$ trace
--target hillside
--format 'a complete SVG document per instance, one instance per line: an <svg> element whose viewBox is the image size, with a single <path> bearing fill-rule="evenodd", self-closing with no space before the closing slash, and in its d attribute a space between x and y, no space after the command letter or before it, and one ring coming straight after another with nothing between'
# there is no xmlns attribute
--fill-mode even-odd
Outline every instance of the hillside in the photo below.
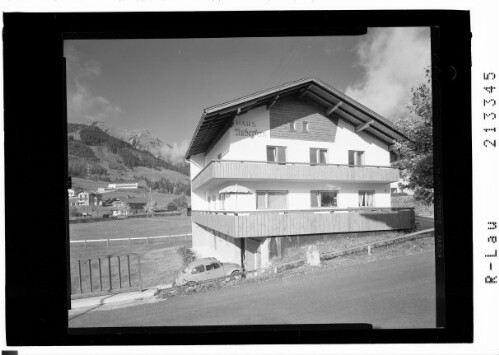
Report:
<svg viewBox="0 0 499 355"><path fill-rule="evenodd" d="M137 197L145 200L149 200L149 194L147 189L139 186L139 189L123 190L117 190L110 192L103 193L102 196L103 201L114 198ZM101 180L96 180L76 177L72 177L72 188L77 191L82 190L91 190L96 191L99 187L104 188L108 186L109 182ZM175 199L179 198L179 194L165 193L157 191L151 191L151 200L156 202L158 208L166 208L169 203ZM104 211L103 213L107 213L110 209L103 207L97 209ZM187 202L190 203L190 196L186 195L185 197ZM93 215L99 215L95 211ZM83 207L81 211L86 210ZM140 182L139 185L143 185Z"/></svg>
<svg viewBox="0 0 499 355"><path fill-rule="evenodd" d="M121 128L113 127L106 123L101 121L94 121L89 125L97 127L111 136L124 141L130 144L134 147L140 150L148 151L153 155L158 158L172 162L179 162L178 156L175 156L174 147L171 145L163 142L158 138L154 136L146 129L137 129L129 130Z"/></svg>
<svg viewBox="0 0 499 355"><path fill-rule="evenodd" d="M132 181L139 181L144 186L151 186L156 182L167 182L175 187L175 193L190 193L189 186L188 168L187 164L175 164L154 156L151 152L138 149L131 144L109 135L98 127L80 124L68 123L68 170L70 176L107 182Z"/></svg>

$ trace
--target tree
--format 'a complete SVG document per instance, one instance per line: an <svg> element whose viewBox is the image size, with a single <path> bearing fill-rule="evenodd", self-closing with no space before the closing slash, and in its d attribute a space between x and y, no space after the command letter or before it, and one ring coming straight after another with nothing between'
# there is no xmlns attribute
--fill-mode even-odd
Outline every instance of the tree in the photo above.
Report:
<svg viewBox="0 0 499 355"><path fill-rule="evenodd" d="M432 111L431 88L431 73L429 68L425 68L425 73L426 81L411 90L412 95L411 100L411 105L407 107L410 114L395 123L395 127L409 139L405 140L400 140L395 143L393 149L396 158L392 164L400 168L403 182L399 184L401 188L408 188L414 190L414 198L427 204L432 204L434 200L433 177L433 130Z"/></svg>
<svg viewBox="0 0 499 355"><path fill-rule="evenodd" d="M175 199L168 204L167 209L171 211L174 210L180 210L184 209L188 207L188 203L184 195Z"/></svg>

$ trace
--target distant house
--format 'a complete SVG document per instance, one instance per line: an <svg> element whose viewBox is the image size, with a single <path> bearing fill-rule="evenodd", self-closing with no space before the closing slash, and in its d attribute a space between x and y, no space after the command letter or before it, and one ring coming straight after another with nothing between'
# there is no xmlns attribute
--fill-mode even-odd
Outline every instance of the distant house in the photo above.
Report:
<svg viewBox="0 0 499 355"><path fill-rule="evenodd" d="M68 189L68 196L69 198L73 198L75 197L75 193L74 189Z"/></svg>
<svg viewBox="0 0 499 355"><path fill-rule="evenodd" d="M80 191L76 196L76 206L102 206L102 195L99 194L93 191Z"/></svg>
<svg viewBox="0 0 499 355"><path fill-rule="evenodd" d="M113 212L113 216L126 216L135 214L139 214L144 212L144 208L148 202L144 199L133 197L130 198L126 198L118 199L112 202L112 206L111 211Z"/></svg>
<svg viewBox="0 0 499 355"><path fill-rule="evenodd" d="M137 189L138 187L138 182L128 182L126 183L111 183L109 184L107 189Z"/></svg>

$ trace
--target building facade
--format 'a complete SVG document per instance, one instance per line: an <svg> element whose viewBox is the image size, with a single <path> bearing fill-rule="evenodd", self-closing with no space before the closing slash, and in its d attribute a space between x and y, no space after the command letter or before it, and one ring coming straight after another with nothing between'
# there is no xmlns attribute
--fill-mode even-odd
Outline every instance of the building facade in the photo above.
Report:
<svg viewBox="0 0 499 355"><path fill-rule="evenodd" d="M76 206L102 206L102 195L92 191L88 192L89 191L82 191L78 193L77 193L75 197L76 199L75 204L76 202Z"/></svg>
<svg viewBox="0 0 499 355"><path fill-rule="evenodd" d="M387 120L321 81L313 78L300 80L206 109L191 141L185 158L190 162L191 176L192 231L193 247L204 256L214 256L224 261L239 262L246 270L265 267L271 258L281 256L284 244L293 245L322 236L343 233L406 229L412 228L414 221L413 209L391 209L390 184L399 180L399 171L391 167L389 149L394 140L404 138Z"/></svg>
<svg viewBox="0 0 499 355"><path fill-rule="evenodd" d="M145 207L147 203L144 199L133 197L127 198L118 199L112 203L112 207L111 209L113 216L126 216L138 214L141 214L145 212Z"/></svg>

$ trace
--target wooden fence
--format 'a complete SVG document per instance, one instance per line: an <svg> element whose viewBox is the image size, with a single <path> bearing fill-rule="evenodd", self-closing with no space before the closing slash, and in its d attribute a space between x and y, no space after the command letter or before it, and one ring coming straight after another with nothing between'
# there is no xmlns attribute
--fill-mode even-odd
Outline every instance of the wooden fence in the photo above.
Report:
<svg viewBox="0 0 499 355"><path fill-rule="evenodd" d="M175 240L179 240L187 242L189 236L193 235L189 233L190 234L183 234L162 236L140 237L111 238L99 239L70 240L70 244L84 244L86 248L88 243L105 243L108 248L112 242L123 241L127 241L130 246L132 241L143 240L147 243L151 243L158 240L163 239L167 239L167 242L172 242L172 238Z"/></svg>

